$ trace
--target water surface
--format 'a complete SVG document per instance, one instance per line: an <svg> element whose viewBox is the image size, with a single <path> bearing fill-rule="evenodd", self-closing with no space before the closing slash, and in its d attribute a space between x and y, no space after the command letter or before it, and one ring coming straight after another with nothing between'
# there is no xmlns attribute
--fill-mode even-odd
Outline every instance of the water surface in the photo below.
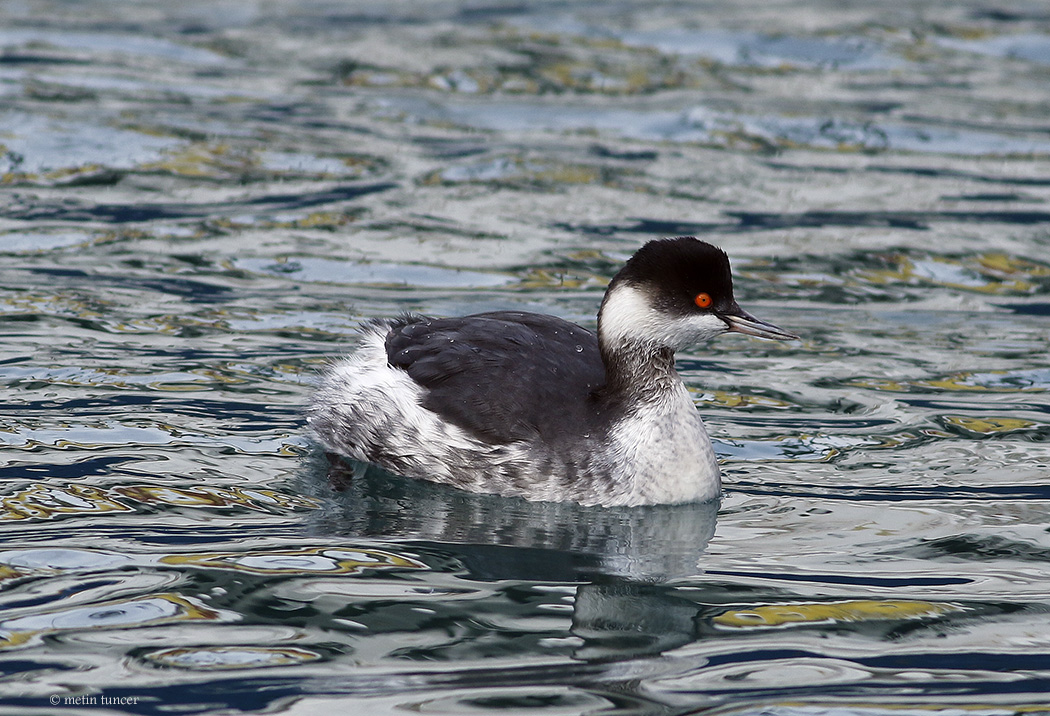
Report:
<svg viewBox="0 0 1050 716"><path fill-rule="evenodd" d="M1050 364L1050 15L1037 3L994 8L986 3L585 3L59 3L0 3L0 474L0 709L5 713L402 713L854 715L1050 713ZM590 326L607 280L644 240L685 233L704 235L730 252L744 307L804 337L787 345L734 336L680 355L679 367L713 435L726 479L722 503L608 511L469 495L342 464L333 474L308 442L302 412L322 367L353 347L359 321L407 310L449 315L505 308L550 312Z"/></svg>

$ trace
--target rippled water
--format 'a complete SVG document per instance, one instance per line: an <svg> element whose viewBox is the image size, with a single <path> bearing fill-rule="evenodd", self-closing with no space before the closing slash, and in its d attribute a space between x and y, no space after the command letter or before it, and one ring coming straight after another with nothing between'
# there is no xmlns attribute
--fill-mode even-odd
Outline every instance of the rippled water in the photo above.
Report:
<svg viewBox="0 0 1050 716"><path fill-rule="evenodd" d="M0 2L0 472L0 709L5 713L400 713L861 715L1050 713L1050 14L1042 3L661 3L63 2ZM742 305L805 338L787 345L731 336L681 357L680 368L713 434L727 480L723 504L611 511L474 496L377 473L329 475L305 436L302 409L325 362L351 348L361 319L408 310L452 315L507 307L550 312L590 325L607 279L642 241L685 232L710 237L732 256Z"/></svg>

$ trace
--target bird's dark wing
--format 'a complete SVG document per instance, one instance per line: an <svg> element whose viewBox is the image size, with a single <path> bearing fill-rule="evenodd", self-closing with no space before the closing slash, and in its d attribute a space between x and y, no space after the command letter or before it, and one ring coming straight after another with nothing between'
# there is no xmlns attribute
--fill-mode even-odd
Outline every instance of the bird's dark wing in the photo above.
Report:
<svg viewBox="0 0 1050 716"><path fill-rule="evenodd" d="M424 406L486 441L497 443L536 438L557 443L584 430L594 417L592 391L605 383L605 372L595 335L579 326L551 316L518 312L494 312L458 318L403 317L390 328L385 344L390 365L405 370L416 383L426 389Z"/></svg>

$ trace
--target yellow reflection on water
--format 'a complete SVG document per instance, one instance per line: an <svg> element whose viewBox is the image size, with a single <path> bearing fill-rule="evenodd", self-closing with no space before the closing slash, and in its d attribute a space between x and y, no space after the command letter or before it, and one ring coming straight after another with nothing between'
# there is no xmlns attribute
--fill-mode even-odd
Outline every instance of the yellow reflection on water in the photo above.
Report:
<svg viewBox="0 0 1050 716"><path fill-rule="evenodd" d="M104 489L73 484L62 487L51 487L41 484L35 484L11 496L0 499L0 520L48 519L57 515L72 514L96 514L112 512L129 512L132 508L111 498Z"/></svg>
<svg viewBox="0 0 1050 716"><path fill-rule="evenodd" d="M145 654L146 659L165 666L201 670L227 670L294 665L319 660L321 655L310 650L294 647L228 646L217 646L213 647L183 647L163 649Z"/></svg>
<svg viewBox="0 0 1050 716"><path fill-rule="evenodd" d="M795 624L805 624L910 619L941 616L946 613L964 611L964 607L946 603L891 600L887 601L853 600L843 602L774 604L745 609L730 610L712 618L712 622L721 627L746 629L780 627Z"/></svg>
<svg viewBox="0 0 1050 716"><path fill-rule="evenodd" d="M313 499L266 489L199 486L182 488L146 485L119 486L107 489L74 484L57 487L34 484L12 495L0 499L0 520L49 519L59 515L131 512L135 508L126 502L183 507L212 507L221 508L238 507L258 511L313 509L320 504Z"/></svg>
<svg viewBox="0 0 1050 716"><path fill-rule="evenodd" d="M139 597L96 604L76 606L22 615L0 621L0 649L19 647L44 634L89 629L122 629L187 621L215 621L220 619L220 613L204 606L191 599L175 593L161 593Z"/></svg>
<svg viewBox="0 0 1050 716"><path fill-rule="evenodd" d="M1013 418L984 417L980 418L960 416L945 416L944 420L949 424L969 431L987 435L1004 433L1033 427L1037 424L1028 420Z"/></svg>
<svg viewBox="0 0 1050 716"><path fill-rule="evenodd" d="M923 283L990 294L1027 293L1035 291L1039 285L1037 280L1050 274L1050 267L1027 260L1013 257L998 253L989 252L957 258L938 256L914 258L899 254L888 258L894 265L889 268L857 271L855 276L868 283L879 285Z"/></svg>
<svg viewBox="0 0 1050 716"><path fill-rule="evenodd" d="M294 573L355 574L365 569L428 569L427 565L413 558L387 551L371 548L359 548L345 549L324 547L258 552L229 552L165 556L160 561L166 564L237 570L253 573L268 574Z"/></svg>

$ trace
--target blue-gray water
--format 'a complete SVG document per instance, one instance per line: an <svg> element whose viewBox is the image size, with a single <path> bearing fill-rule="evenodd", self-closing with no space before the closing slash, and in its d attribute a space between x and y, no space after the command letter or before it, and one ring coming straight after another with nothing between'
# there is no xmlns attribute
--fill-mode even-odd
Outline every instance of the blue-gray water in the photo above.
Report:
<svg viewBox="0 0 1050 716"><path fill-rule="evenodd" d="M23 2L0 2L0 712L14 714L360 713L846 716L1050 713L1050 13L1042 2L511 2ZM642 241L682 233L702 234L730 252L742 305L804 337L789 345L730 336L681 356L680 368L715 439L727 482L722 505L609 511L472 496L370 472L336 495L304 432L302 410L324 363L351 348L361 319L409 310L451 315L506 307L551 312L590 325L607 279Z"/></svg>

